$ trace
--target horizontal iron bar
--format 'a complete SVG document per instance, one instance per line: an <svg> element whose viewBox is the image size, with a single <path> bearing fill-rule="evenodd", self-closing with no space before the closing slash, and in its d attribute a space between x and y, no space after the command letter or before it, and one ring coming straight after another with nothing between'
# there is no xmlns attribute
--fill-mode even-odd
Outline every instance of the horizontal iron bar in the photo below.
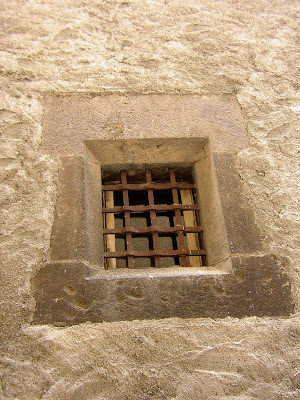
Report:
<svg viewBox="0 0 300 400"><path fill-rule="evenodd" d="M145 191L149 189L160 190L166 190L174 188L181 189L193 189L197 187L193 184L185 183L175 182L173 183L148 183L130 184L102 185L102 190L105 191L121 191L125 190L136 191Z"/></svg>
<svg viewBox="0 0 300 400"><path fill-rule="evenodd" d="M126 232L129 232L135 234L145 234L154 232L163 233L175 233L181 231L187 233L193 233L202 232L203 228L199 226L193 227L178 226L174 227L173 227L148 226L150 227L145 227L139 228L131 227L127 228L125 227L121 228L109 229L105 229L103 230L103 234L126 234Z"/></svg>
<svg viewBox="0 0 300 400"><path fill-rule="evenodd" d="M122 206L110 208L103 208L102 211L104 213L121 213L126 211L137 212L135 213L142 212L146 212L152 210L154 210L158 212L161 211L170 211L178 209L181 210L198 210L199 208L198 204L188 205L177 204L174 204L170 205L159 205L137 206Z"/></svg>
<svg viewBox="0 0 300 400"><path fill-rule="evenodd" d="M137 251L128 251L128 250L121 252L108 252L104 253L104 257L107 258L126 258L130 256L137 257L152 257L156 256L167 257L171 257L184 255L189 256L197 256L206 255L206 251L204 250L190 250L185 249L181 250L159 250Z"/></svg>

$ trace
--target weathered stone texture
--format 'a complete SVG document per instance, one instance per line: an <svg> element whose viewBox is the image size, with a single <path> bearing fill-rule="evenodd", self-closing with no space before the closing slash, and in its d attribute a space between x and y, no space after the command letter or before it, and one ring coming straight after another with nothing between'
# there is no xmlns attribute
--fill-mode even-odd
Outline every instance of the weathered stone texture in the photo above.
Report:
<svg viewBox="0 0 300 400"><path fill-rule="evenodd" d="M253 216L253 210L247 201L242 195L242 187L236 164L236 156L229 153L214 154L214 163L218 180L218 185L223 208L226 227L230 248L233 253L253 253L262 250L260 232L255 224Z"/></svg>
<svg viewBox="0 0 300 400"><path fill-rule="evenodd" d="M154 270L144 269L136 276L125 270L105 271L92 271L80 262L59 263L49 264L40 269L32 281L36 300L36 308L33 320L35 324L52 324L64 326L87 322L108 322L130 320L157 319L176 317L185 318L209 317L214 318L257 316L287 316L293 313L294 307L290 292L290 283L282 265L278 261L268 256L256 257L258 256L246 257L233 257L233 269L235 273L206 273L190 268L178 269L174 272L170 268L156 274Z"/></svg>
<svg viewBox="0 0 300 400"><path fill-rule="evenodd" d="M83 161L81 157L65 157L61 159L58 177L58 199L56 204L52 231L50 251L50 258L53 262L55 260L84 259L84 219L83 215L84 211L83 199L84 195Z"/></svg>
<svg viewBox="0 0 300 400"><path fill-rule="evenodd" d="M184 400L231 399L248 400L256 399L263 400L299 399L300 390L299 383L299 343L300 327L298 318L284 319L262 319L253 317L242 320L230 319L217 320L205 319L188 320L174 319L159 321L137 321L121 323L86 324L62 329L46 326L29 327L23 331L35 348L35 354L30 363L5 358L2 385L4 397L25 400L39 399L48 400L79 400L83 399L132 400L165 400L169 399Z"/></svg>
<svg viewBox="0 0 300 400"><path fill-rule="evenodd" d="M0 301L3 315L0 344L6 344L7 356L1 360L5 364L0 396L4 399L65 399L96 398L100 392L103 398L158 399L226 398L245 399L296 399L299 394L299 378L296 351L298 324L296 320L256 320L212 322L199 321L184 323L178 320L137 323L122 323L92 327L87 325L61 330L48 327L32 327L33 342L26 341L20 327L31 320L34 308L30 282L35 270L49 259L50 236L57 191L56 181L58 169L58 160L43 153L38 147L41 142L44 94L74 93L121 93L236 94L247 125L251 146L237 154L239 171L244 192L250 200L257 225L264 240L263 250L289 260L287 271L292 281L293 294L299 308L300 269L299 264L299 152L299 78L298 74L299 46L299 5L297 1L257 0L168 1L116 0L101 2L96 0L38 1L5 0L0 5L0 33L1 37L0 68L1 235L0 242L1 270L1 286ZM218 364L203 360L201 339L207 329L208 345L214 349L214 359L224 360ZM138 325L145 327L142 336L136 335Z"/></svg>
<svg viewBox="0 0 300 400"><path fill-rule="evenodd" d="M187 95L150 95L144 96L131 94L126 96L117 95L105 96L80 96L76 95L54 96L48 96L45 100L45 108L41 149L52 154L72 154L81 153L83 148L81 141L91 139L145 138L154 137L164 138L169 137L201 137L209 139L212 147L215 151L237 151L249 146L249 138L247 134L244 120L238 103L235 96L231 95L207 96ZM129 155L123 152L124 162ZM135 149L130 153L135 155ZM176 150L181 152L177 145Z"/></svg>

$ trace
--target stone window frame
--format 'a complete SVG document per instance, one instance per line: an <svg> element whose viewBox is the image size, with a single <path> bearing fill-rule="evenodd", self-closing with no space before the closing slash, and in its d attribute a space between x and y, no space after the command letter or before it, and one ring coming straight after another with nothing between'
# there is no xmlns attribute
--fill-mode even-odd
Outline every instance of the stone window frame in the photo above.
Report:
<svg viewBox="0 0 300 400"><path fill-rule="evenodd" d="M101 169L134 169L143 166L155 168L160 166L175 167L192 167L198 202L200 207L201 223L203 227L203 235L204 247L207 252L207 267L201 267L202 272L213 270L226 273L231 270L230 250L216 177L209 143L207 138L165 138L161 139L123 139L110 141L106 140L88 140L84 142L85 199L86 253L86 260L92 265L103 268L104 262L103 256L104 248L102 231L103 227L101 198L102 194L101 186L102 178ZM155 159L156 163L149 163L149 154ZM124 160L128 154L132 154L131 159ZM112 162L112 153L114 157L114 162ZM134 270L130 273L135 274Z"/></svg>
<svg viewBox="0 0 300 400"><path fill-rule="evenodd" d="M162 95L112 96L54 95L46 97L41 150L57 158L59 162L57 203L55 208L48 262L40 266L32 281L36 304L33 322L69 325L87 321L95 322L174 317L190 318L197 317L227 317L290 315L294 309L289 280L284 268L286 260L277 258L264 251L259 230L255 222L254 213L244 193L238 167L237 153L250 145L240 108L234 96ZM127 169L137 164L152 165L154 158L156 164L189 166L193 165L204 235L208 266L199 268L153 268L131 271L127 269L108 271L103 268L101 166L110 165Z"/></svg>

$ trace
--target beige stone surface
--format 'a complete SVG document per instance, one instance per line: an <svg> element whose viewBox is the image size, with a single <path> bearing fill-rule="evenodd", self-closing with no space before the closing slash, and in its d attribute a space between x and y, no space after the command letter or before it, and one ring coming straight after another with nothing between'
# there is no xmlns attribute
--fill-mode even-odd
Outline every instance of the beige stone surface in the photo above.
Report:
<svg viewBox="0 0 300 400"><path fill-rule="evenodd" d="M171 137L175 138L182 137L188 138L201 137L210 140L212 151L230 151L234 152L248 147L249 141L240 107L235 96L229 95L210 96L188 95L149 95L140 95L82 96L77 95L53 96L46 97L43 125L43 133L41 149L52 154L72 154L81 153L83 149L82 140L143 138L156 137L162 138ZM123 156L128 156L129 152L123 151ZM132 150L131 154L140 154Z"/></svg>
<svg viewBox="0 0 300 400"><path fill-rule="evenodd" d="M299 399L299 377L295 371L298 357L294 345L298 338L297 317L287 320L227 320L222 322L198 321L185 323L177 320L90 326L85 325L61 330L49 327L31 328L24 333L23 326L31 321L34 305L30 282L33 275L49 258L49 244L57 191L56 183L59 166L56 158L45 154L40 148L45 96L60 94L106 94L110 93L160 94L235 95L243 114L250 140L250 146L238 153L239 169L244 191L253 207L257 224L264 239L264 251L290 259L288 272L292 280L294 297L299 309L299 114L299 3L292 0L247 0L238 2L227 0L182 1L128 0L67 0L63 2L56 0L4 0L0 6L0 71L1 235L0 239L1 275L1 345L4 349L1 389L0 396L5 399L115 399L190 399L194 398L249 399ZM200 355L206 343L214 349L211 364ZM220 368L212 360L222 360ZM204 341L204 330L208 341Z"/></svg>
<svg viewBox="0 0 300 400"><path fill-rule="evenodd" d="M138 321L119 323L84 324L65 329L43 326L25 328L23 332L28 339L28 344L34 347L35 351L26 361L12 359L7 357L3 359L2 398L56 400L92 400L96 399L115 400L149 399L196 400L214 399L219 400L246 400L255 399L264 400L299 399L300 392L299 355L300 347L299 343L300 326L298 317L284 320L249 318L244 320L230 319L216 320L204 319L188 320L172 319L161 321Z"/></svg>

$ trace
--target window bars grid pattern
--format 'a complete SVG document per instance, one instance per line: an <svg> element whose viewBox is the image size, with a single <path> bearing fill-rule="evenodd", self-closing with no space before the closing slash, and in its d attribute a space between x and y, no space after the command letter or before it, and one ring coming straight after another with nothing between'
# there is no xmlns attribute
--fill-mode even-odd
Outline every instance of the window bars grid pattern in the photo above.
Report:
<svg viewBox="0 0 300 400"><path fill-rule="evenodd" d="M120 181L112 183L108 182L103 184L103 214L105 243L106 247L104 254L107 269L113 269L121 267L134 268L145 265L142 261L146 259L146 266L160 267L177 265L182 267L191 266L200 267L205 264L205 251L201 246L201 238L202 228L197 223L197 212L199 208L194 201L195 184L176 181L175 169L169 169L169 181L153 181L151 169L146 169L146 179L128 183L128 171L122 170L120 174ZM139 258L139 263L134 262Z"/></svg>

